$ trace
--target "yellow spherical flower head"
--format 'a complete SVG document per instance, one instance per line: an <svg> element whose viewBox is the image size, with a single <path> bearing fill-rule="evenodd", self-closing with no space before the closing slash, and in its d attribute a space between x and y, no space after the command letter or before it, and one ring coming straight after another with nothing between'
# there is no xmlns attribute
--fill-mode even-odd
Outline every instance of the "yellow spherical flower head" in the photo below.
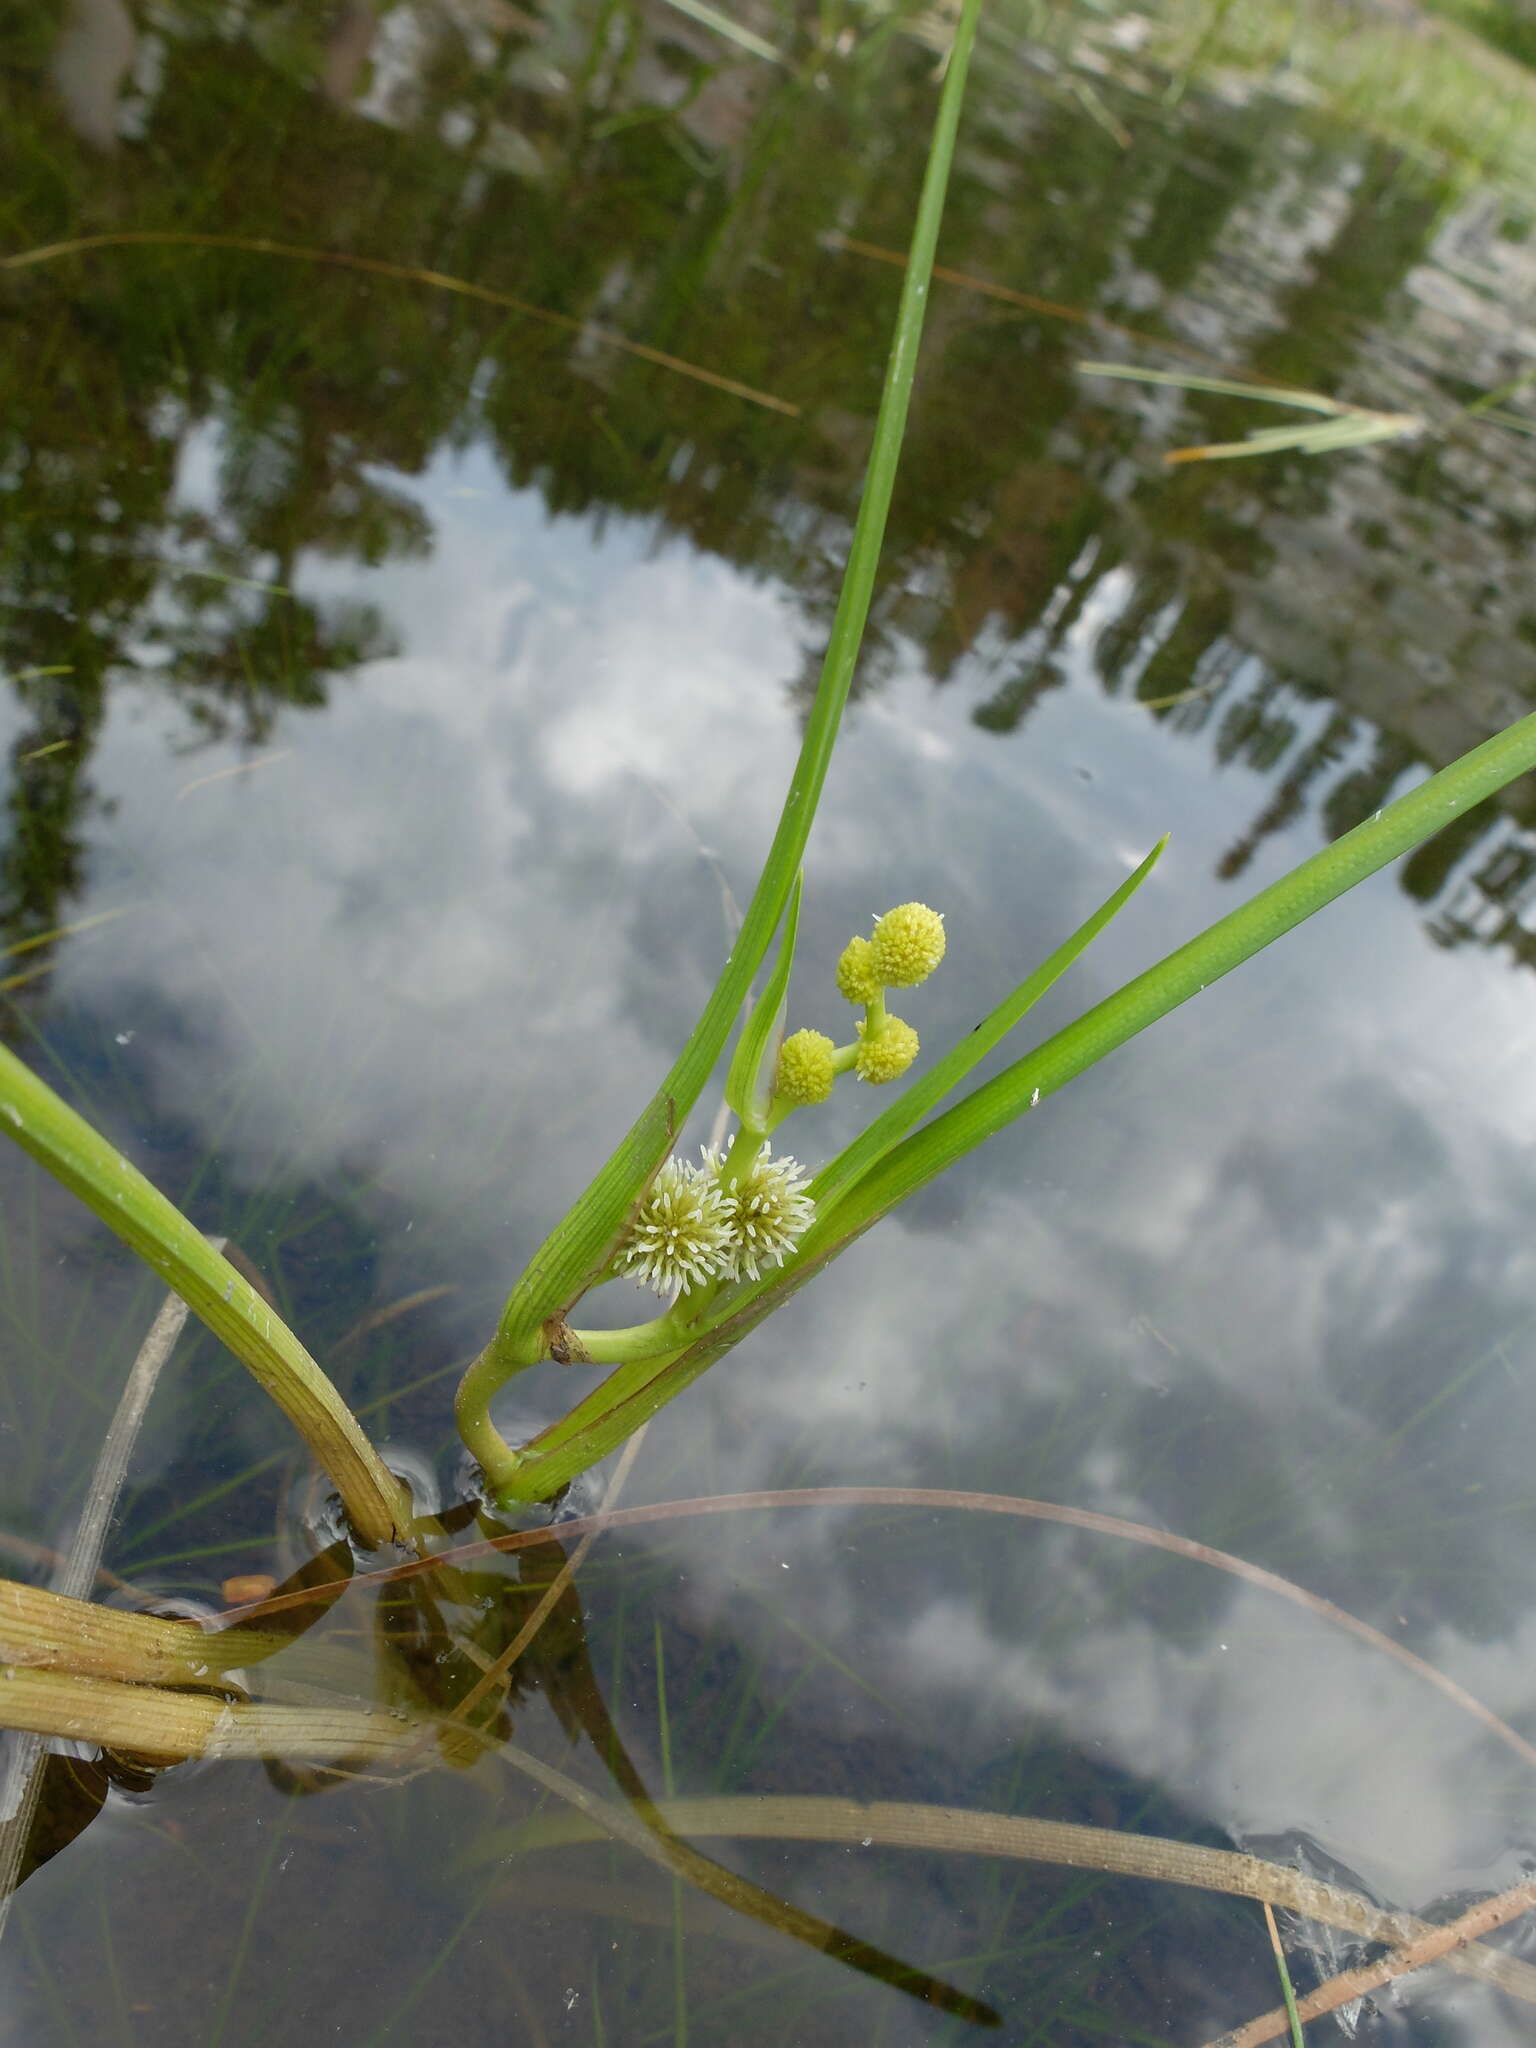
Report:
<svg viewBox="0 0 1536 2048"><path fill-rule="evenodd" d="M886 987L914 986L925 980L942 960L947 946L942 916L921 903L910 902L893 909L877 920L870 943L870 965L879 982Z"/></svg>
<svg viewBox="0 0 1536 2048"><path fill-rule="evenodd" d="M874 1002L881 993L882 984L874 970L872 945L869 939L853 937L837 962L836 979L838 990L848 1002L867 1005Z"/></svg>
<svg viewBox="0 0 1536 2048"><path fill-rule="evenodd" d="M731 1218L714 1174L673 1157L662 1165L639 1208L615 1261L617 1272L634 1276L663 1296L684 1292L728 1272L734 1251Z"/></svg>
<svg viewBox="0 0 1536 2048"><path fill-rule="evenodd" d="M888 1014L878 1035L869 1036L861 1023L855 1067L860 1078L872 1084L882 1084L898 1078L910 1068L919 1050L918 1033L902 1019Z"/></svg>
<svg viewBox="0 0 1536 2048"><path fill-rule="evenodd" d="M766 1148L737 1182L721 1187L732 1232L731 1278L758 1280L763 1265L781 1265L814 1218L814 1204L804 1190L807 1176L793 1157L771 1158ZM711 1170L719 1170L720 1154L706 1151L705 1160Z"/></svg>
<svg viewBox="0 0 1536 2048"><path fill-rule="evenodd" d="M836 1076L833 1057L835 1049L831 1038L815 1030L803 1029L786 1038L781 1046L773 1089L774 1097L796 1106L806 1106L822 1102L830 1096Z"/></svg>

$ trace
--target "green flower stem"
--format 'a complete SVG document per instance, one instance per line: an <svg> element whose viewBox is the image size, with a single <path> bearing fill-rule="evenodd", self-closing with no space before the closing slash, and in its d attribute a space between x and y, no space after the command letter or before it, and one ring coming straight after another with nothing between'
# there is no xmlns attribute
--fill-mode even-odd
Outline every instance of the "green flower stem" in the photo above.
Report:
<svg viewBox="0 0 1536 2048"><path fill-rule="evenodd" d="M488 1402L507 1376L501 1360L492 1346L488 1346L466 1370L455 1396L455 1421L462 1440L482 1471L489 1472L505 1464L509 1448L490 1419Z"/></svg>
<svg viewBox="0 0 1536 2048"><path fill-rule="evenodd" d="M608 1454L701 1374L736 1338L731 1336L713 1345L700 1340L674 1353L621 1365L567 1414L522 1447L497 1487L502 1505L550 1499L571 1480Z"/></svg>
<svg viewBox="0 0 1536 2048"><path fill-rule="evenodd" d="M771 1135L786 1118L806 1104L777 1095L772 1097L763 1128L764 1135ZM860 1041L834 1049L831 1057L834 1079L853 1070L856 1066Z"/></svg>
<svg viewBox="0 0 1536 2048"><path fill-rule="evenodd" d="M887 1020L887 1013L885 999L885 992L882 987L865 1007L865 1037L871 1040L878 1037L883 1030Z"/></svg>
<svg viewBox="0 0 1536 2048"><path fill-rule="evenodd" d="M372 1548L408 1537L411 1518L409 1499L400 1482L389 1472L322 1370L276 1312L168 1199L6 1047L0 1045L0 1130L28 1152L154 1269L246 1367L296 1427L338 1490L348 1517L361 1540Z"/></svg>
<svg viewBox="0 0 1536 2048"><path fill-rule="evenodd" d="M733 1138L721 1167L718 1179L722 1188L734 1188L751 1169L761 1154L768 1139L767 1131L743 1124Z"/></svg>
<svg viewBox="0 0 1536 2048"><path fill-rule="evenodd" d="M788 905L817 808L866 626L907 418L939 229L981 0L963 0L934 126L863 493L818 689L775 836L733 949L693 1034L655 1096L584 1195L538 1251L506 1303L496 1335L462 1381L455 1407L461 1426L495 1493L511 1480L519 1459L488 1423L487 1405L506 1378L544 1356L543 1327L551 1316L565 1314L611 1257L649 1177L656 1171L713 1070Z"/></svg>
<svg viewBox="0 0 1536 2048"><path fill-rule="evenodd" d="M675 1353L689 1340L689 1333L673 1322L673 1311L642 1325L610 1330L573 1330L572 1337L591 1363L615 1366L657 1359L660 1355Z"/></svg>

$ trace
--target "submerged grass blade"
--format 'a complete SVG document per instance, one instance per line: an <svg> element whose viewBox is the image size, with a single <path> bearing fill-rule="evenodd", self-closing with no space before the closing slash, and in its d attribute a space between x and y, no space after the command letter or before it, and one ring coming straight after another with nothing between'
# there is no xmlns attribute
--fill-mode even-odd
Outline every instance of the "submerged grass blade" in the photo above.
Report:
<svg viewBox="0 0 1536 2048"><path fill-rule="evenodd" d="M1283 1946L1281 1942L1273 1908L1269 1900L1262 1901L1266 1926L1270 1939L1282 1990L1284 2004L1290 2027L1293 2048L1306 2048L1300 2016L1297 2011L1295 1995Z"/></svg>
<svg viewBox="0 0 1536 2048"><path fill-rule="evenodd" d="M1080 361L1075 365L1079 373L1222 395L1248 398L1270 403L1289 405L1334 416L1354 414L1358 409L1344 402L1304 389L1253 383L1245 381L1096 361Z"/></svg>
<svg viewBox="0 0 1536 2048"><path fill-rule="evenodd" d="M959 2018L990 2028L1001 2025L1001 2016L984 2003L768 1891L714 1861L675 1836L672 1829L594 1795L575 1780L509 1742L496 1751L512 1767L552 1793L574 1811L577 1821L623 1842L711 1897L866 1975ZM652 1802L652 1815L665 1810Z"/></svg>
<svg viewBox="0 0 1536 2048"><path fill-rule="evenodd" d="M1411 437L1423 432L1426 422L1416 414L1380 412L1305 390L1200 375L1081 360L1076 366L1080 373L1286 405L1327 415L1325 423L1253 430L1241 441L1187 447L1168 452L1163 459L1168 464L1234 459L1291 450L1319 455L1391 439Z"/></svg>
<svg viewBox="0 0 1536 2048"><path fill-rule="evenodd" d="M296 1426L332 1480L359 1535L371 1548L405 1535L410 1511L403 1489L385 1467L324 1373L275 1311L172 1203L5 1046L0 1044L0 1128L91 1209L180 1295L197 1316L235 1353Z"/></svg>
<svg viewBox="0 0 1536 2048"><path fill-rule="evenodd" d="M928 288L979 10L979 0L964 0L935 123L863 492L820 681L778 827L738 937L700 1021L657 1093L579 1202L541 1247L507 1303L496 1337L461 1385L458 1404L460 1429L495 1491L511 1476L518 1459L488 1421L488 1401L507 1376L543 1355L542 1328L551 1315L564 1315L613 1253L633 1206L712 1072L783 914L809 838L867 621L914 379Z"/></svg>
<svg viewBox="0 0 1536 2048"><path fill-rule="evenodd" d="M1227 460L1293 451L1311 455L1323 455L1394 439L1409 439L1422 431L1425 423L1416 415L1406 414L1345 418L1322 424L1253 432L1242 441L1192 446L1168 451L1162 458L1169 465L1200 461Z"/></svg>
<svg viewBox="0 0 1536 2048"><path fill-rule="evenodd" d="M832 1797L771 1795L685 1797L658 1803L660 1818L678 1835L711 1838L814 1841L976 1855L1109 1873L1260 1900L1375 1942L1401 1943L1442 1936L1443 1930L1410 1914L1382 1909L1364 1896L1310 1877L1292 1867L1241 1853L1169 1838L992 1811ZM604 1823L570 1804L477 1840L475 1863L597 1838ZM1470 1948L1450 1959L1467 1973L1527 2003L1536 2002L1536 1971L1494 1949Z"/></svg>
<svg viewBox="0 0 1536 2048"><path fill-rule="evenodd" d="M707 0L667 0L667 4L735 44L747 53L787 67L790 61L783 51L715 8L707 4Z"/></svg>
<svg viewBox="0 0 1536 2048"><path fill-rule="evenodd" d="M73 937L111 922L141 907L130 903L80 918L15 942L0 949L0 962L16 958L40 948L52 946L62 939ZM70 742L60 742L51 747L41 748L22 758L28 760L36 758Z"/></svg>

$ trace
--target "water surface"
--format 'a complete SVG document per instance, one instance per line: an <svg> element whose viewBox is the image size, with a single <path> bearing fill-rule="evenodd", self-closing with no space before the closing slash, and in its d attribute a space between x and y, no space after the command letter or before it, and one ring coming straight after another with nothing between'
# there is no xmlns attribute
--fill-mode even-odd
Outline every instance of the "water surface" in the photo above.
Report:
<svg viewBox="0 0 1536 2048"><path fill-rule="evenodd" d="M5 940L9 1039L205 1226L235 1238L372 1428L460 1490L450 1391L519 1269L655 1085L708 991L776 819L840 577L896 286L932 106L933 47L866 20L762 19L778 65L663 7L438 8L184 8L136 28L82 8L74 45L18 37L8 75L7 250L136 231L251 238L395 267L372 272L244 247L122 243L51 257L5 278ZM1170 73L1141 27L1088 12L994 20L984 38L940 257L976 284L939 281L871 637L811 851L792 1022L841 1031L831 963L872 911L917 896L946 910L951 958L906 1009L932 1051L964 1032L1172 829L1154 882L1038 1014L1040 1036L1536 700L1536 455L1527 433L1455 410L1529 360L1533 247L1519 197L1275 78ZM1533 890L1536 802L1518 787L1130 1046L894 1216L651 1426L625 1501L850 1484L1009 1494L1120 1517L1233 1553L1331 1600L1436 1666L1529 1738L1536 1653ZM652 1793L925 1802L1247 1849L1428 1916L1531 1874L1536 1812L1530 1765L1420 1677L1274 1593L1106 1533L929 1507L800 1506L654 1524L601 1539L530 1680L516 1742L610 1798L599 1709ZM974 2029L690 1891L622 1845L557 1842L560 1804L499 1758L309 1793L255 1765L191 1766L126 1792L19 1892L5 1943L4 2025L14 2040L452 2042L488 2026L526 2042L935 2043ZM1165 1883L857 1840L700 1842L735 1871L998 2009L1008 2043L1205 2042L1277 1999L1259 1908ZM6 1360L0 1487L12 1571L46 1581L123 1378L157 1298L100 1228L23 1160L4 1160ZM139 1590L216 1604L231 1572L288 1572L304 1553L303 1472L279 1416L210 1340L186 1339L156 1396L106 1563ZM1084 357L1267 378L1426 418L1431 432L1347 456L1167 467L1164 453L1273 422L1238 402L1083 377ZM1530 2036L1520 2003L1442 1970L1348 2018L1363 2039L1501 2048ZM549 1364L508 1395L507 1429L557 1415L590 1376ZM844 1098L785 1132L802 1159L827 1157L866 1106ZM1299 1988L1363 1950L1286 1919ZM331 1631L363 1695L377 1682L357 1619ZM251 1681L290 1698L312 1679L277 1660ZM625 352L622 336L775 402ZM1523 1924L1495 1942L1536 1963Z"/></svg>

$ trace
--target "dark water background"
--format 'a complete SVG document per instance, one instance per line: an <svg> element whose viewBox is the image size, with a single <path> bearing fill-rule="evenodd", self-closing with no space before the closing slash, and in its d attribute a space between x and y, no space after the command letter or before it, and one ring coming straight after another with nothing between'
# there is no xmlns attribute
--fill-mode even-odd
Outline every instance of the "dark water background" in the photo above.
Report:
<svg viewBox="0 0 1536 2048"><path fill-rule="evenodd" d="M5 943L115 914L5 960L8 1038L206 1227L234 1237L375 1432L457 1479L449 1396L523 1262L647 1095L698 1011L771 833L836 594L896 295L893 267L846 244L904 244L934 97L932 46L869 15L763 15L777 64L662 5L224 6L13 14L3 69L6 251L134 229L266 239L444 275L567 317L565 328L404 277L225 247L118 246L59 256L0 278ZM1042 1034L1536 700L1536 442L1457 408L1531 360L1536 259L1519 190L1329 107L1295 70L1169 69L1140 16L1002 8L983 36L940 257L1083 320L939 282L870 640L812 848L792 1022L840 1030L831 962L872 911L915 895L947 911L951 960L906 1010L935 1050L969 1026L1171 829L1154 882L1039 1014ZM1518 787L1178 1014L891 1218L650 1429L626 1499L843 1484L994 1490L1123 1516L1240 1554L1370 1620L1536 1737L1536 936L1536 797ZM1528 1765L1401 1666L1259 1589L1106 1536L947 1511L807 1509L679 1522L602 1540L580 1580L591 1680L653 1791L922 1801L1144 1831L1271 1855L1423 1913L1536 1867L1536 1785ZM0 2039L24 2042L929 2043L974 2031L693 1895L622 1847L511 1847L540 1798L499 1761L301 1798L254 1765L192 1766L128 1795L22 1888L4 1944ZM876 1845L710 1844L731 1867L994 2004L1008 2043L1202 2042L1277 1998L1258 1907L1133 1879ZM24 1160L2 1159L0 1519L12 1545L61 1543L156 1294L114 1243ZM225 1575L296 1562L302 1474L279 1416L209 1340L186 1339L155 1399L106 1562L137 1587L217 1604ZM1081 377L1084 356L1265 377L1428 418L1433 433L1338 458L1166 467L1164 451L1275 423L1243 403ZM1361 2041L1514 2048L1530 2009L1441 1971L1349 2018ZM523 1703L518 1742L611 1792L552 1684ZM551 1364L518 1385L519 1415L553 1416L588 1382ZM615 333L777 398L780 410L619 350ZM1290 1925L1299 1986L1359 1951ZM840 1098L792 1147L822 1159L865 1104ZM444 1290L360 1337L360 1322L422 1290Z"/></svg>

